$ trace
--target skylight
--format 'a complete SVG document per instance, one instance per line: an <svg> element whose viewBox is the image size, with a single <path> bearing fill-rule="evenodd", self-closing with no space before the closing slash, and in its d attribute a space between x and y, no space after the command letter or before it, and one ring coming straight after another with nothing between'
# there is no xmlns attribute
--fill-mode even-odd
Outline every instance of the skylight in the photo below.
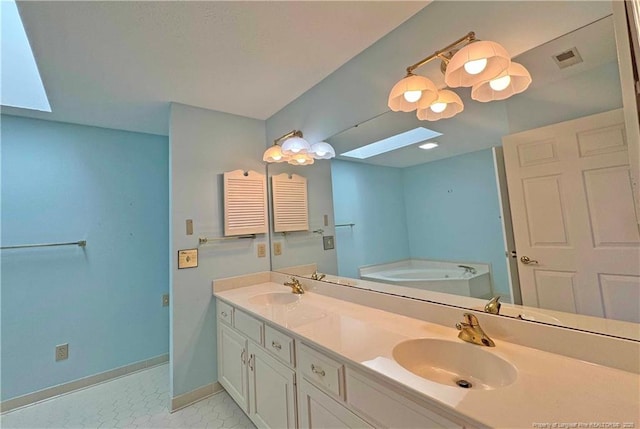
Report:
<svg viewBox="0 0 640 429"><path fill-rule="evenodd" d="M50 105L30 46L16 4L14 0L0 0L1 26L1 78L0 105L16 107L51 112Z"/></svg>
<svg viewBox="0 0 640 429"><path fill-rule="evenodd" d="M366 159L384 153L395 150L427 140L443 134L423 127L419 127L414 129L398 134L341 154L343 156L361 159Z"/></svg>

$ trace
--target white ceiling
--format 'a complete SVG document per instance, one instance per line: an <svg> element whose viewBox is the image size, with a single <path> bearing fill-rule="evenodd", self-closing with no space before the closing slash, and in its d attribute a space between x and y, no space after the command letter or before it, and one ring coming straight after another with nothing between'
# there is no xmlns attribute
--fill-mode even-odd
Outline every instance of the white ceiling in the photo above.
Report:
<svg viewBox="0 0 640 429"><path fill-rule="evenodd" d="M53 110L50 114L3 107L3 112L69 122L160 134L168 134L168 102L175 102L265 120L424 7L429 1L349 2L243 2L114 2L24 2L17 4Z"/></svg>

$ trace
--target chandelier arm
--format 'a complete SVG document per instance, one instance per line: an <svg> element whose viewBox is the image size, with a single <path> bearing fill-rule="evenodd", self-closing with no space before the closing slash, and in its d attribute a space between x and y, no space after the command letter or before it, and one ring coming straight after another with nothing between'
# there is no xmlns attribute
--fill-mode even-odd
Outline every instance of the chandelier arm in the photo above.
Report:
<svg viewBox="0 0 640 429"><path fill-rule="evenodd" d="M443 54L449 51L460 44L465 42L469 43L476 40L475 33L470 31L468 34L452 43L444 48L435 52L429 56L418 62L406 68L407 75L412 75L414 70L420 67L436 58L442 58Z"/></svg>
<svg viewBox="0 0 640 429"><path fill-rule="evenodd" d="M302 131L297 130L293 130L289 132L278 138L274 140L274 144L276 145L280 142L288 138L293 137L298 137L302 138L304 136L303 135Z"/></svg>

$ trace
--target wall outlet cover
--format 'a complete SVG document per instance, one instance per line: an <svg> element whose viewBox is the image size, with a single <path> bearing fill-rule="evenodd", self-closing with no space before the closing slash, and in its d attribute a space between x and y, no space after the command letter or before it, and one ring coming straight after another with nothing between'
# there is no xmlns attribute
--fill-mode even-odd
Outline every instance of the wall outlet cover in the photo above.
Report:
<svg viewBox="0 0 640 429"><path fill-rule="evenodd" d="M169 299L169 294L165 294L163 295L162 296L162 306L164 307L169 306L169 302L170 298Z"/></svg>
<svg viewBox="0 0 640 429"><path fill-rule="evenodd" d="M330 250L335 248L334 237L335 236L324 236L323 238L323 242L324 250Z"/></svg>
<svg viewBox="0 0 640 429"><path fill-rule="evenodd" d="M275 242L273 243L274 251L274 255L276 256L278 256L282 255L282 243L280 242Z"/></svg>
<svg viewBox="0 0 640 429"><path fill-rule="evenodd" d="M260 258L266 257L266 244L264 243L259 243L257 246L257 256Z"/></svg>
<svg viewBox="0 0 640 429"><path fill-rule="evenodd" d="M55 349L55 360L58 361L64 360L68 359L69 353L69 345L67 344L63 344L61 345L57 345Z"/></svg>

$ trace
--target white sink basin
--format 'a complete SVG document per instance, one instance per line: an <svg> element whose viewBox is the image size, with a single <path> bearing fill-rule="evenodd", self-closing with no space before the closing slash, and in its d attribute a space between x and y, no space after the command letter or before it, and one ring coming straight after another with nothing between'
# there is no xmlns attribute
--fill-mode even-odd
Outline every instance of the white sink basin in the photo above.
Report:
<svg viewBox="0 0 640 429"><path fill-rule="evenodd" d="M274 292L272 293L266 293L253 296L249 298L249 302L254 305L266 306L277 305L285 305L295 303L300 301L302 296L298 294L294 294L290 292Z"/></svg>
<svg viewBox="0 0 640 429"><path fill-rule="evenodd" d="M290 292L272 292L253 296L248 299L249 303L261 307L257 311L261 314L274 320L286 327L291 328L296 328L301 326L324 318L327 314L325 310L312 305L307 304L303 294L294 294Z"/></svg>
<svg viewBox="0 0 640 429"><path fill-rule="evenodd" d="M467 343L435 339L419 339L402 342L393 348L393 357L396 362L409 371L423 378L442 384L463 388L489 390L507 386L513 383L517 377L517 370L512 364L479 346ZM469 385L459 380L466 381Z"/></svg>

